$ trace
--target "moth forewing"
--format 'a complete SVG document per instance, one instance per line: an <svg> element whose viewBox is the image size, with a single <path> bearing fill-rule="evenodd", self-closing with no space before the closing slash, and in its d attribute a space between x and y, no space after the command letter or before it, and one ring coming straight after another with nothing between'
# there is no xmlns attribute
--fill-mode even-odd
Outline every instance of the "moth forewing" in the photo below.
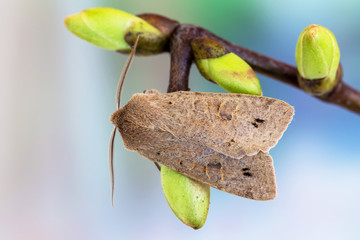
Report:
<svg viewBox="0 0 360 240"><path fill-rule="evenodd" d="M156 126L162 130L169 132L180 139L197 141L202 143L220 153L236 158L255 155L260 151L267 152L276 144L291 121L294 113L293 107L280 100L265 97L241 94L202 93L192 92L176 92L172 93L154 95L140 94L135 94L127 104L126 108L132 116L142 118L137 124L148 124Z"/></svg>
<svg viewBox="0 0 360 240"><path fill-rule="evenodd" d="M237 158L254 155L260 151L267 152L276 144L291 121L294 111L292 107L283 101L266 97L242 94L203 93L185 92L174 92L176 93L158 95L152 98L154 105L166 112L168 117L173 116L179 116L178 118L168 121L158 121L160 125L163 125L163 129L171 132L178 137L182 139L191 139L202 142L209 147L226 155Z"/></svg>
<svg viewBox="0 0 360 240"><path fill-rule="evenodd" d="M274 199L276 195L276 187L274 171L271 157L264 153L274 146L292 119L293 113L293 108L280 100L249 95L185 92L172 93L155 95L143 94L135 94L126 105L112 115L111 120L119 130L123 138L125 146L130 150L136 151L153 161L158 162L183 174L221 190L244 197L259 200L267 200Z"/></svg>

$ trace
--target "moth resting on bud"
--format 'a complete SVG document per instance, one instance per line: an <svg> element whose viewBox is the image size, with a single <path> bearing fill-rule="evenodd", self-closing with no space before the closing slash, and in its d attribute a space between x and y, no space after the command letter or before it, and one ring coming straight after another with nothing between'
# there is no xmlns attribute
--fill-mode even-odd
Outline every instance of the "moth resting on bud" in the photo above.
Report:
<svg viewBox="0 0 360 240"><path fill-rule="evenodd" d="M237 55L228 51L221 43L209 38L198 38L191 41L191 46L194 53L195 62L198 69L204 78L216 83L229 92L257 95L262 95L261 85L255 73L249 65Z"/></svg>
<svg viewBox="0 0 360 240"><path fill-rule="evenodd" d="M137 54L144 55L156 54L157 53L162 52L165 45L169 38L158 29L142 19L138 17L120 10L102 7L93 8L87 9L67 17L64 22L69 31L86 41L99 47L110 50L114 50L126 53L129 53L131 49L129 43L133 44L135 42L137 35L141 35L142 37L139 43Z"/></svg>
<svg viewBox="0 0 360 240"><path fill-rule="evenodd" d="M299 73L298 80L300 87L310 94L318 96L324 95L330 92L337 84L339 79L337 76L337 72L339 67L340 53L336 39L332 32L326 28L319 25L312 24L303 30L298 39L296 47L295 57L297 68Z"/></svg>
<svg viewBox="0 0 360 240"><path fill-rule="evenodd" d="M276 195L275 177L271 158L267 153L276 144L291 121L295 110L283 101L267 97L242 94L187 92L182 91L170 93L161 94L155 90L147 91L143 94L135 94L121 109L119 98L123 83L119 82L117 98L118 110L113 113L110 119L115 126L111 140L110 149L112 149L115 132L117 128L122 136L124 144L127 149L135 151L153 161L164 165L180 173L221 190L240 196L257 200L267 200L274 199ZM110 154L110 165L112 170L112 154Z"/></svg>
<svg viewBox="0 0 360 240"><path fill-rule="evenodd" d="M195 180L221 190L243 197L256 200L273 200L276 196L276 188L275 177L272 159L267 153L279 140L291 121L295 110L286 103L280 100L265 97L242 94L233 94L190 92L177 92L162 94L155 90L149 90L142 94L136 94L120 109L120 96L125 76L134 53L132 50L118 86L116 98L117 110L112 115L110 119L114 126L109 145L109 161L112 189L112 195L114 190L113 161L113 150L115 134L117 128L123 139L124 144L127 149L136 151L143 156L155 162L163 165ZM202 203L200 212L207 211ZM207 197L206 191L200 196ZM171 197L166 200L175 198Z"/></svg>

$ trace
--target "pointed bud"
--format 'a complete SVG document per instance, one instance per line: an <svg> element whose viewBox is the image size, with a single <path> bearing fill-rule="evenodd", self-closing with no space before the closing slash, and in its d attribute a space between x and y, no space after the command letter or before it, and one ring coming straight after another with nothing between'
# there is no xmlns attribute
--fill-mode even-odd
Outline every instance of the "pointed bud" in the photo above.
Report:
<svg viewBox="0 0 360 240"><path fill-rule="evenodd" d="M176 216L185 224L195 229L201 228L204 224L206 220L209 208L210 200L210 190L209 186L199 182L191 179L173 170L162 165L161 168L161 179L163 191L167 201L170 207Z"/></svg>
<svg viewBox="0 0 360 240"><path fill-rule="evenodd" d="M138 34L141 35L138 45L137 53L145 55L162 52L168 38L156 28L142 19L140 18L125 12L110 8L99 7L83 10L82 12L69 16L65 20L65 25L70 31L79 37L99 47L111 50L116 50L128 53L131 49L130 45L134 43Z"/></svg>
<svg viewBox="0 0 360 240"><path fill-rule="evenodd" d="M300 87L310 94L320 96L330 92L335 87L339 80L336 76L339 65L340 53L336 39L332 32L321 26L313 24L303 30L298 39L295 55L296 64L300 76L298 78Z"/></svg>
<svg viewBox="0 0 360 240"><path fill-rule="evenodd" d="M227 91L234 93L240 93L258 95L262 95L260 83L255 73L249 65L237 55L229 51L222 45L213 39L207 38L197 38L191 42L192 49L194 53L195 62L200 72L204 78L216 83Z"/></svg>

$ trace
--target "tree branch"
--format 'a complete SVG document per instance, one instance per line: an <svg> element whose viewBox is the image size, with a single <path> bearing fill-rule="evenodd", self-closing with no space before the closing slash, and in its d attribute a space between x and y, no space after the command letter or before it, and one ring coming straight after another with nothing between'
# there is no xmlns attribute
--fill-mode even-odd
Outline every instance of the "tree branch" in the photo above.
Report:
<svg viewBox="0 0 360 240"><path fill-rule="evenodd" d="M190 42L197 37L206 37L211 38L221 43L230 51L236 54L244 60L257 72L278 80L297 88L301 89L297 80L299 74L296 67L270 57L258 53L232 43L220 37L205 29L195 25L189 24L179 24L173 20L164 18L164 24L158 23L157 24L151 23L156 27L165 31L167 25L171 26L170 42L170 46L166 50L170 52L171 58L170 78L168 92L183 90L188 90L188 85L189 73L193 58ZM360 92L352 88L342 81L342 69L339 64L338 74L339 82L335 87L332 92L324 96L319 97L315 97L325 102L335 104L346 109L354 112L360 115ZM146 14L147 18L152 14Z"/></svg>
<svg viewBox="0 0 360 240"><path fill-rule="evenodd" d="M193 55L190 43L193 39L201 35L203 31L202 29L194 25L183 24L177 27L171 36L170 45L171 64L170 69L170 79L169 81L168 92L181 91L189 91L188 84L189 74L192 62L193 62Z"/></svg>

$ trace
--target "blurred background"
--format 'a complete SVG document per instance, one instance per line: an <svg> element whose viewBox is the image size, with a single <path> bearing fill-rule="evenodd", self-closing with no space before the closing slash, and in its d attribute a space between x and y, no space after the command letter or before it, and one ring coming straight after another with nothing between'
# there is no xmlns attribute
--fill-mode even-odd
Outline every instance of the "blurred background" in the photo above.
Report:
<svg viewBox="0 0 360 240"><path fill-rule="evenodd" d="M296 89L260 75L264 95L284 100L295 107L296 114L293 121L276 147L270 151L274 161L278 186L278 197L275 201L259 202L238 197L213 189L207 222L202 229L195 231L181 223L173 214L166 202L161 189L159 172L150 161L124 149L119 134L116 140L115 163L116 182L115 207L111 206L107 158L109 137L113 127L108 118L115 109L114 99L117 82L127 56L95 47L69 33L62 22L65 17L86 8L101 6L117 8L135 14L150 12L161 14L182 22L200 25L233 42L294 65L294 52L298 35L309 24L320 24L330 29L337 36L345 76L343 80L360 90L359 70L360 60L360 0L331 1L261 1L157 0L150 1L80 0L75 1L15 0L3 2L0 17L0 85L0 239L167 239L360 239L360 175L359 116L336 106L323 103ZM123 104L135 93L151 88L165 92L169 75L169 54L148 57L136 57L129 73L122 98ZM221 88L203 79L195 68L191 68L190 85L192 91L224 92Z"/></svg>

